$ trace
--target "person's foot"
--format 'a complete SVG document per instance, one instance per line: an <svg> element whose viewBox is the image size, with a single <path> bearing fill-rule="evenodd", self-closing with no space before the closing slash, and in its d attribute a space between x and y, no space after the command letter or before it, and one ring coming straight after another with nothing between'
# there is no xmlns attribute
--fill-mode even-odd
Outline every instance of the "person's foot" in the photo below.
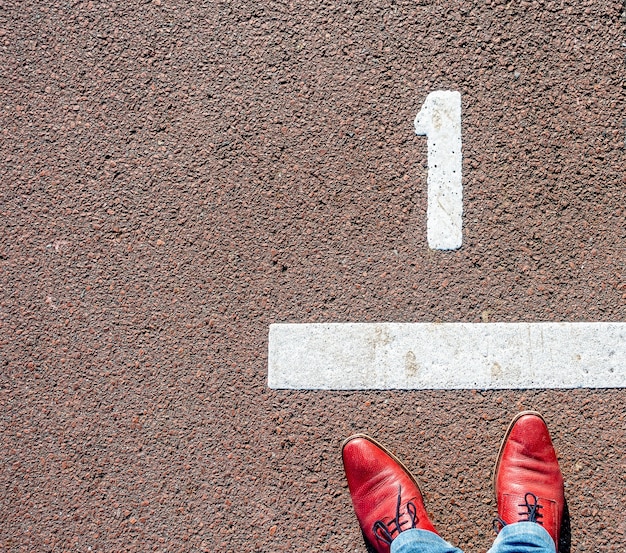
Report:
<svg viewBox="0 0 626 553"><path fill-rule="evenodd" d="M545 421L539 413L527 411L518 414L511 423L501 445L494 474L494 484L498 507L499 523L504 525L525 521L535 522L543 526L551 536L558 551L559 535L565 502L563 480L554 448Z"/></svg>
<svg viewBox="0 0 626 553"><path fill-rule="evenodd" d="M356 435L347 439L342 446L342 455L344 467L355 512L365 539L373 549L379 553L388 553L392 541L403 531L415 528L436 532L427 515L420 490L415 479L401 462L381 445L368 436Z"/></svg>

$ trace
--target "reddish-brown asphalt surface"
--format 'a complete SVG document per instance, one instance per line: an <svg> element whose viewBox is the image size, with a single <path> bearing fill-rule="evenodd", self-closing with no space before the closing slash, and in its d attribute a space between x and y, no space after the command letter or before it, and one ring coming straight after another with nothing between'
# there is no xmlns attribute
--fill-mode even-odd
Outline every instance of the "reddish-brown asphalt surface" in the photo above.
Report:
<svg viewBox="0 0 626 553"><path fill-rule="evenodd" d="M368 432L393 450L419 476L432 520L445 538L473 553L489 548L496 509L490 478L501 435L518 409L537 409L547 417L562 465L570 514L572 552L626 551L626 394L625 390L373 392L346 393L271 391L266 386L268 326L271 322L356 321L626 321L625 35L621 1L559 0L421 0L274 2L198 0L61 1L0 0L0 550L36 552L194 551L269 552L365 551L343 476L339 444L353 432ZM429 92L448 89L461 91L463 104L464 244L458 252L435 252L426 248L426 138L414 136L412 121Z"/></svg>

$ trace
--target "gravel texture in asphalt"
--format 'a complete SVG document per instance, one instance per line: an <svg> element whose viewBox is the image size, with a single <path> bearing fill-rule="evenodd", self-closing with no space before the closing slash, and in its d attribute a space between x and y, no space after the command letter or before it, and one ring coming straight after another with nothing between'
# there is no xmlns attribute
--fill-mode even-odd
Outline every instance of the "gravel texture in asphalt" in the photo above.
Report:
<svg viewBox="0 0 626 553"><path fill-rule="evenodd" d="M267 389L267 335L271 322L420 321L626 321L625 30L622 1L558 0L420 0L273 2L201 0L103 1L0 0L0 550L37 552L184 551L273 552L365 551L342 471L339 445L350 433L367 432L390 448L419 477L432 521L446 539L470 552L486 551L493 539L492 521L497 512L490 479L500 440L511 418L521 409L538 409L548 421L566 481L571 552L626 551L626 390L286 392ZM413 120L428 94L436 89L461 92L464 196L463 247L455 252L429 251L426 241L426 138L414 135Z"/></svg>

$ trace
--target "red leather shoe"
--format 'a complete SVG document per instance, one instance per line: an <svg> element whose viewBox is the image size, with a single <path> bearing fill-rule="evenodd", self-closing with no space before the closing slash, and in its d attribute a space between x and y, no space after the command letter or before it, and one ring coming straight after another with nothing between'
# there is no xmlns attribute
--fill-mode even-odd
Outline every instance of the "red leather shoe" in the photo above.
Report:
<svg viewBox="0 0 626 553"><path fill-rule="evenodd" d="M565 502L563 480L556 454L545 421L538 412L526 411L518 414L511 423L501 445L494 473L494 485L498 507L499 522L503 525L524 521L536 522L544 527L552 538L558 552L559 536Z"/></svg>
<svg viewBox="0 0 626 553"><path fill-rule="evenodd" d="M421 492L415 479L408 470L396 457L370 437L363 435L356 435L347 439L342 446L342 458L355 512L365 539L373 549L379 553L389 553L391 543L400 532L415 528L436 532L426 513Z"/></svg>

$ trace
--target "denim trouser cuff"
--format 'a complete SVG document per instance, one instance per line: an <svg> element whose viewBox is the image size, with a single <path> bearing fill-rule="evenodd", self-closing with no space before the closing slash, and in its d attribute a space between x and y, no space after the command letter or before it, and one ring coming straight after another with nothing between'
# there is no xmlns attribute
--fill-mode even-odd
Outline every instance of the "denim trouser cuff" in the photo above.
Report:
<svg viewBox="0 0 626 553"><path fill-rule="evenodd" d="M555 545L549 534L541 525L531 522L521 522L504 526L497 537L488 553L555 553ZM433 532L417 529L412 529L400 533L391 544L391 553L463 553L460 549L453 546Z"/></svg>
<svg viewBox="0 0 626 553"><path fill-rule="evenodd" d="M391 553L462 553L461 550L451 545L438 535L430 531L417 529L411 529L400 533L391 543Z"/></svg>
<svg viewBox="0 0 626 553"><path fill-rule="evenodd" d="M521 522L507 525L502 528L488 553L555 553L555 545L549 533L540 524L532 522Z"/></svg>

